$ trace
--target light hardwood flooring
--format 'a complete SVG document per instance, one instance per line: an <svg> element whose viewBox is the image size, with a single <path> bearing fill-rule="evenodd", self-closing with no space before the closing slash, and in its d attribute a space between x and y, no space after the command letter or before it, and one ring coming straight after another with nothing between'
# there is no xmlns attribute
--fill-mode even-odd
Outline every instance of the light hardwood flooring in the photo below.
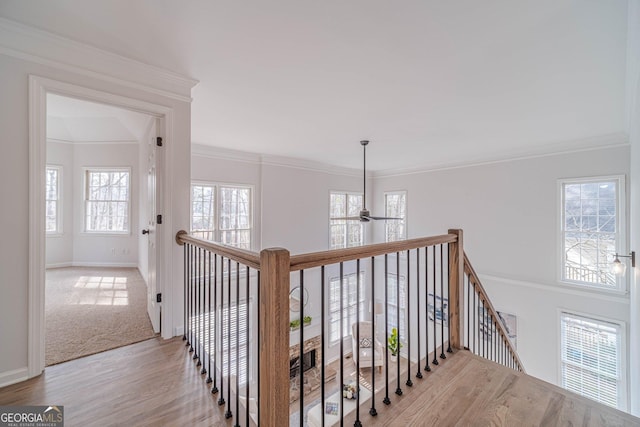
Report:
<svg viewBox="0 0 640 427"><path fill-rule="evenodd" d="M115 425L138 426L231 426L234 422L224 419L224 407L220 407L187 352L181 339L175 338L170 340L154 339L49 367L41 377L0 389L0 405L64 405L66 426L106 426ZM395 381L390 386L391 405L383 405L384 393L376 393L377 417L372 417L367 413L372 403L366 402L361 407L362 426L571 426L640 426L640 420L625 413L603 406L544 382L484 360L466 351L457 351L421 379L413 378L413 387L405 386L406 374L401 375L403 396L395 396ZM352 425L356 414L351 414L343 425ZM385 384L376 382L376 389Z"/></svg>

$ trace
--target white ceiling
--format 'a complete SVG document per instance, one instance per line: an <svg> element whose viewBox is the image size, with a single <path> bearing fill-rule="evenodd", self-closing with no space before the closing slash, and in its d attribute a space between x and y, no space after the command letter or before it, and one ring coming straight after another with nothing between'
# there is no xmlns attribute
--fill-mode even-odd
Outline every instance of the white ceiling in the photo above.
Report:
<svg viewBox="0 0 640 427"><path fill-rule="evenodd" d="M45 2L1 0L0 15L200 80L193 92L192 139L194 143L265 154L303 158L341 166L360 167L360 139L371 139L368 163L375 170L421 167L540 153L624 140L627 1L590 0L457 0L445 1L331 0L325 1L273 0L264 2L121 0L102 1L60 0Z"/></svg>
<svg viewBox="0 0 640 427"><path fill-rule="evenodd" d="M117 107L51 94L47 94L47 139L79 143L86 142L106 142L110 143L137 142L141 140L151 121L151 116Z"/></svg>

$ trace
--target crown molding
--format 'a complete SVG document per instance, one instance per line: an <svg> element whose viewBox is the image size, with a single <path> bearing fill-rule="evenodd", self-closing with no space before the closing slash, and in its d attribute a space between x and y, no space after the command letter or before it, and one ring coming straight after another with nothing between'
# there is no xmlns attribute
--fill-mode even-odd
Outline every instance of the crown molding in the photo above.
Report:
<svg viewBox="0 0 640 427"><path fill-rule="evenodd" d="M598 150L629 146L629 136L625 133L613 133L600 136L543 144L533 149L526 149L514 150L494 156L476 156L460 162L442 163L435 163L409 168L386 169L373 172L373 178L383 178L463 168L544 157Z"/></svg>
<svg viewBox="0 0 640 427"><path fill-rule="evenodd" d="M362 170L335 166L315 161L279 156L252 153L193 143L191 151L192 155L202 157L214 159L236 161L258 165L262 165L293 168L309 171L340 175L362 177Z"/></svg>
<svg viewBox="0 0 640 427"><path fill-rule="evenodd" d="M191 102L191 89L199 82L194 79L86 44L0 17L0 53L21 59L95 78L128 87L141 90L185 102Z"/></svg>
<svg viewBox="0 0 640 427"><path fill-rule="evenodd" d="M319 162L304 159L284 157L284 156L263 155L261 157L263 165L292 168L316 172L338 175L357 177L362 177L362 170L337 166ZM367 172L368 177L372 175Z"/></svg>
<svg viewBox="0 0 640 427"><path fill-rule="evenodd" d="M254 164L261 164L261 158L259 154L252 153L241 151L194 143L191 144L191 155L201 157L213 159L235 161Z"/></svg>

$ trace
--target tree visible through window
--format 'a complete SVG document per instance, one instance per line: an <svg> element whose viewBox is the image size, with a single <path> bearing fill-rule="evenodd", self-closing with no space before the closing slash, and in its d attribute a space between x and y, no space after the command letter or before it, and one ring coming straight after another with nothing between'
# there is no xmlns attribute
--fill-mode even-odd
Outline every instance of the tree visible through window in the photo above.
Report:
<svg viewBox="0 0 640 427"><path fill-rule="evenodd" d="M45 176L46 176L45 191L45 211L46 215L45 224L47 233L58 233L61 231L59 214L60 200L60 168L53 166L47 166Z"/></svg>
<svg viewBox="0 0 640 427"><path fill-rule="evenodd" d="M234 186L198 183L193 183L192 187L191 220L191 232L195 235L202 238L215 241L245 249L251 249L252 214L251 197L251 188L244 186Z"/></svg>
<svg viewBox="0 0 640 427"><path fill-rule="evenodd" d="M393 327L398 328L399 337L401 342L405 342L406 336L406 315L405 311L406 303L406 292L405 277L401 275L399 277L399 290L398 287L398 282L396 274L389 273L387 276L387 308L388 312L387 319L387 327L390 334ZM400 320L400 324L398 325L398 311L399 309Z"/></svg>
<svg viewBox="0 0 640 427"><path fill-rule="evenodd" d="M118 169L87 169L85 179L85 231L92 232L125 233L129 231L130 170L120 168Z"/></svg>
<svg viewBox="0 0 640 427"><path fill-rule="evenodd" d="M624 340L621 325L584 317L562 312L561 317L561 343L562 387L605 404L622 410L626 410L625 385L621 362L621 346Z"/></svg>
<svg viewBox="0 0 640 427"><path fill-rule="evenodd" d="M364 245L364 228L362 224L359 220L343 220L334 218L355 217L359 216L360 210L363 209L363 196L360 194L330 192L330 249L337 249Z"/></svg>
<svg viewBox="0 0 640 427"><path fill-rule="evenodd" d="M599 180L568 180L563 182L561 187L562 211L561 231L562 235L562 279L566 281L598 286L610 289L619 289L622 285L610 271L610 264L621 245L620 239L623 213L621 196L623 183L621 178L612 178Z"/></svg>
<svg viewBox="0 0 640 427"><path fill-rule="evenodd" d="M407 239L406 224L406 194L405 190L400 192L393 192L385 193L385 217L396 218L403 218L399 220L389 220L385 221L385 236L386 242L390 242Z"/></svg>

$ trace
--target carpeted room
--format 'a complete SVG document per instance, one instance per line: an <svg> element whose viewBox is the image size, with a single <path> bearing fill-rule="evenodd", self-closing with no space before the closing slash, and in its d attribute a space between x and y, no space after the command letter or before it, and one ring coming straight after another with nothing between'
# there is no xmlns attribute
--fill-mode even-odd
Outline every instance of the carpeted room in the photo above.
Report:
<svg viewBox="0 0 640 427"><path fill-rule="evenodd" d="M68 267L46 270L46 307L45 311L46 341L45 359L48 366L148 339L155 337L152 326L146 311L146 284L136 268L104 268Z"/></svg>

